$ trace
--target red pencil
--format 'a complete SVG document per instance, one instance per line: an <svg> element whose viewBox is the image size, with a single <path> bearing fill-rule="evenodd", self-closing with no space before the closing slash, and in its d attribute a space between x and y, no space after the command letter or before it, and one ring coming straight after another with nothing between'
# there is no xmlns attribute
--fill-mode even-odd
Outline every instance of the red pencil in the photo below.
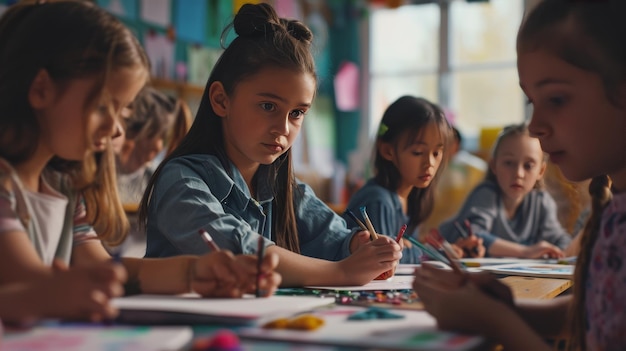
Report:
<svg viewBox="0 0 626 351"><path fill-rule="evenodd" d="M396 238L396 242L399 243L403 236L407 228L407 224L404 224L401 228Z"/></svg>

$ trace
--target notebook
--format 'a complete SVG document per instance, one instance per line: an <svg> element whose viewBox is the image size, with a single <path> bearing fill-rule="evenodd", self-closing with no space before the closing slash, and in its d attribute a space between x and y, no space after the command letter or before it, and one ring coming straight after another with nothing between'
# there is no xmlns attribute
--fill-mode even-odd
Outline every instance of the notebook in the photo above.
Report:
<svg viewBox="0 0 626 351"><path fill-rule="evenodd" d="M202 298L194 294L175 296L153 295L138 295L113 299L111 303L121 311L116 322L127 324L176 325L216 324L225 325L249 325L262 318L305 312L316 308L334 303L334 298L330 297L306 296L282 296L276 295L264 298L257 298L252 295L246 295L242 298Z"/></svg>
<svg viewBox="0 0 626 351"><path fill-rule="evenodd" d="M193 336L193 331L191 327L183 326L160 326L156 327L138 326L103 326L80 324L60 324L52 326L38 326L24 330L12 331L6 331L0 344L0 348L4 351L51 351L55 350L64 351L103 351L114 350L118 351L165 350L179 350L191 343Z"/></svg>

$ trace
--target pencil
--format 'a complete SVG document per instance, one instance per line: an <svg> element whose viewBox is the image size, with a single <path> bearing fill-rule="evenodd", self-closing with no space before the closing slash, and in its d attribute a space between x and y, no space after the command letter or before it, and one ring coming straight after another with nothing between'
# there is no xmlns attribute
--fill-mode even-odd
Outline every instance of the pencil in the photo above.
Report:
<svg viewBox="0 0 626 351"><path fill-rule="evenodd" d="M396 242L399 243L403 236L407 228L407 224L404 224L401 228L396 238Z"/></svg>
<svg viewBox="0 0 626 351"><path fill-rule="evenodd" d="M410 236L407 236L406 239L414 245L421 249L423 251L429 256L432 258L442 262L446 264L448 264L448 260L443 256L437 253L435 253L430 249L426 246L414 238Z"/></svg>
<svg viewBox="0 0 626 351"><path fill-rule="evenodd" d="M348 209L346 212L357 224L363 231L368 230L364 223L358 219L358 218L352 211Z"/></svg>
<svg viewBox="0 0 626 351"><path fill-rule="evenodd" d="M378 236L368 215L366 211L366 210L365 206L364 206L360 208L361 213L364 218L367 229L370 233L370 240L374 240L378 239Z"/></svg>
<svg viewBox="0 0 626 351"><path fill-rule="evenodd" d="M429 231L427 238L436 243L443 249L443 253L450 262L451 269L457 273L463 275L462 271L463 269L458 262L459 258L449 242L446 241L436 228L434 228Z"/></svg>
<svg viewBox="0 0 626 351"><path fill-rule="evenodd" d="M215 243L213 239L206 230L202 229L199 229L198 232L208 246L212 251L220 251L220 250L219 246Z"/></svg>
<svg viewBox="0 0 626 351"><path fill-rule="evenodd" d="M255 296L257 297L261 297L260 282L262 273L262 265L264 254L265 245L264 244L264 240L263 236L259 236L258 242L258 246L257 255L258 253L257 266L256 289Z"/></svg>
<svg viewBox="0 0 626 351"><path fill-rule="evenodd" d="M467 218L464 222L468 230L467 232L462 228L458 221L454 221L454 225L457 230L462 238L466 239L473 235L471 231L471 227ZM473 255L473 256L477 256L479 253L478 247L476 246L475 246L470 249L463 248L466 253L474 254ZM468 256L472 256L472 255L468 255Z"/></svg>

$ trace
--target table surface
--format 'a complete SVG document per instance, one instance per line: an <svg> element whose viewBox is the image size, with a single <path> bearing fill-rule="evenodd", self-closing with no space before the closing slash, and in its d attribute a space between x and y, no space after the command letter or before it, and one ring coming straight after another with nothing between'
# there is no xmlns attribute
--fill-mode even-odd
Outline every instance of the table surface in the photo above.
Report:
<svg viewBox="0 0 626 351"><path fill-rule="evenodd" d="M511 288L514 298L531 299L550 299L555 297L564 292L572 286L572 281L568 279L545 278L514 276L508 276L500 279L500 280Z"/></svg>

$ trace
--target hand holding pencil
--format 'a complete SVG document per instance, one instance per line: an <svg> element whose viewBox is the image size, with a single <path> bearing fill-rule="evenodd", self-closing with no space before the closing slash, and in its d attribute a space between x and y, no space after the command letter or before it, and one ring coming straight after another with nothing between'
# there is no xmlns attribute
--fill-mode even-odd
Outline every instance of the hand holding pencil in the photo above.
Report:
<svg viewBox="0 0 626 351"><path fill-rule="evenodd" d="M363 221L348 209L346 212L362 230L356 233L352 238L350 244L351 255L344 260L340 261L341 273L353 281L353 285L362 285L368 283L373 279L387 279L394 275L395 269L402 255L402 235L399 235L400 239L396 240L385 235L378 235L364 207L360 211Z"/></svg>
<svg viewBox="0 0 626 351"><path fill-rule="evenodd" d="M472 231L470 222L466 219L463 226L457 221L454 222L454 225L458 232L461 238L460 238L452 244L462 249L464 257L470 257L475 258L480 257L484 257L486 250L483 244L483 239L476 236Z"/></svg>
<svg viewBox="0 0 626 351"><path fill-rule="evenodd" d="M278 258L277 254L235 255L227 250L221 250L210 234L200 228L199 234L210 249L210 252L191 261L188 273L189 290L206 297L240 297L246 293L252 293L261 296L268 296L274 293L281 281L281 276L275 270L278 264Z"/></svg>

